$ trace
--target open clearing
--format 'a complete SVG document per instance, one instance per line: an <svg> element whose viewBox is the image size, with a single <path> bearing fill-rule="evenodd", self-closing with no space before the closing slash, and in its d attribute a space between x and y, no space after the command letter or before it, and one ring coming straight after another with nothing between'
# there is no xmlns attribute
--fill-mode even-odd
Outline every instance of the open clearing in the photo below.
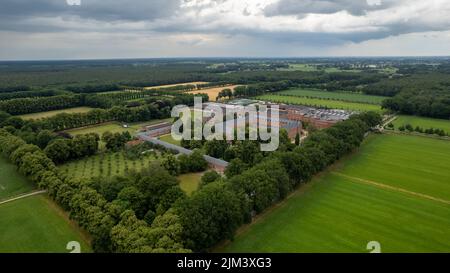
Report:
<svg viewBox="0 0 450 273"><path fill-rule="evenodd" d="M230 252L370 252L365 248L369 241L380 241L382 252L450 252L450 204L422 197L424 195L449 200L450 180L448 170L450 163L449 153L450 142L411 136L381 135L368 138L359 152L340 163L334 169L314 178L312 182L298 191L289 199L257 219L252 225L242 228L233 242L216 250ZM371 181L391 187L386 187L361 181Z"/></svg>
<svg viewBox="0 0 450 273"><path fill-rule="evenodd" d="M142 127L159 123L164 122L171 122L174 120L171 118L167 118L169 119L153 120L145 122L134 123L128 124L128 128L124 128L122 123L116 122L111 122L85 127L67 130L66 132L72 135L86 134L91 133L96 133L101 136L103 133L108 131L112 133L123 132L128 131L132 135L136 134L138 130L142 129Z"/></svg>
<svg viewBox="0 0 450 273"><path fill-rule="evenodd" d="M284 91L278 92L275 94L283 95L299 97L306 97L324 99L338 100L352 102L356 102L374 104L381 104L387 97L367 95L358 93L346 92L330 92L321 90L309 89L291 89Z"/></svg>
<svg viewBox="0 0 450 273"><path fill-rule="evenodd" d="M397 129L401 126L408 124L412 125L415 129L417 125L423 129L430 129L428 128L440 129L444 130L446 133L450 133L450 120L438 119L422 117L414 116L400 115L393 123L395 127L395 129Z"/></svg>
<svg viewBox="0 0 450 273"><path fill-rule="evenodd" d="M211 102L215 102L220 92L225 89L229 89L234 90L235 86L236 87L240 85L229 85L231 86L226 86L210 88L200 89L202 90L187 92L190 94L199 94L203 93L208 94L210 103Z"/></svg>
<svg viewBox="0 0 450 273"><path fill-rule="evenodd" d="M205 82L199 81L197 82L193 82L181 83L175 84L163 85L150 87L146 87L143 89L149 90L153 89L166 88L177 86L184 85L195 85L206 84L209 82Z"/></svg>
<svg viewBox="0 0 450 273"><path fill-rule="evenodd" d="M52 253L57 252L66 253L70 252L66 248L67 243L71 241L78 241L81 245L81 252L91 252L86 235L72 222L68 218L66 214L60 208L44 195L37 195L0 205L0 253L17 252L31 252L35 253L40 252Z"/></svg>
<svg viewBox="0 0 450 273"><path fill-rule="evenodd" d="M11 163L6 159L0 155L0 175L1 173L0 182L0 201L21 194L32 191L35 188L32 182L31 182L25 177L17 172L16 166Z"/></svg>
<svg viewBox="0 0 450 273"><path fill-rule="evenodd" d="M189 195L196 190L197 190L199 185L201 181L201 177L203 176L203 172L199 172L201 173L193 173L185 174L178 176L179 182L180 180L180 188L184 191Z"/></svg>
<svg viewBox="0 0 450 273"><path fill-rule="evenodd" d="M127 172L132 170L139 171L149 166L154 161L158 159L155 156L150 154L142 158L135 160L128 159L122 152L117 152L115 153L103 153L80 160L70 162L59 166L59 169L71 177L78 178L107 177L119 175L125 175Z"/></svg>
<svg viewBox="0 0 450 273"><path fill-rule="evenodd" d="M20 117L25 120L34 119L48 118L49 117L54 116L61 113L70 113L68 114L75 113L85 113L90 111L94 109L95 108L87 107L77 107L75 108L70 108L66 109L58 110L43 112L28 114L21 115L17 116Z"/></svg>
<svg viewBox="0 0 450 273"><path fill-rule="evenodd" d="M173 144L178 146L182 145L180 143L181 141L174 140L171 135L172 134L166 134L168 135L164 135L158 138L160 139L160 140L165 142Z"/></svg>
<svg viewBox="0 0 450 273"><path fill-rule="evenodd" d="M334 100L321 99L315 98L300 97L277 95L263 95L255 98L261 100L282 103L290 104L303 105L321 108L341 109L345 110L356 111L375 111L380 112L382 111L381 106L372 104L349 102Z"/></svg>

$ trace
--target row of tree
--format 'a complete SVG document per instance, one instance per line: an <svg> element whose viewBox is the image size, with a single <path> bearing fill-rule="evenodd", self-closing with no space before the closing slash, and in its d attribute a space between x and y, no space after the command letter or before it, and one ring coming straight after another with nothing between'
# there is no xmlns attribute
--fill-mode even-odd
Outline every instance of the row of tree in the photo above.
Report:
<svg viewBox="0 0 450 273"><path fill-rule="evenodd" d="M173 202L183 196L183 192L178 188L177 181L161 168L153 168L143 175L136 174L125 187L121 188L114 201L110 202L95 189L96 184L88 181L77 181L65 178L63 174L59 173L55 165L38 146L28 144L20 138L11 134L4 129L0 129L0 152L17 166L19 171L43 189L47 189L49 196L70 213L70 217L76 221L83 228L90 233L93 239L93 249L97 252L190 252L183 246L181 220L172 210L168 210ZM139 219L132 208L141 201L145 202L139 208L145 211L148 219L154 218L150 225L144 220ZM117 183L111 183L112 187ZM143 200L138 198L144 196Z"/></svg>
<svg viewBox="0 0 450 273"><path fill-rule="evenodd" d="M407 125L402 125L398 127L398 130L404 132L402 131L415 132L422 133L426 134L442 136L448 136L448 132L447 134L443 129L435 128L427 128L425 129L419 126L414 127L410 124L405 124ZM394 125L391 123L386 126L390 129L395 129Z"/></svg>
<svg viewBox="0 0 450 273"><path fill-rule="evenodd" d="M189 198L176 203L174 208L181 220L183 228L183 239L187 247L195 251L205 251L224 239L232 239L236 229L244 223L250 221L252 216L284 198L301 183L306 183L311 177L360 145L367 131L381 122L381 117L375 113L365 113L351 118L325 130L314 132L300 147L296 147L293 151L276 152L265 158L259 163L248 169L231 175L227 175L227 179L220 178L216 181L208 183L197 191Z"/></svg>
<svg viewBox="0 0 450 273"><path fill-rule="evenodd" d="M0 101L5 100L15 99L22 98L28 98L45 97L49 97L63 94L64 92L63 91L47 90L38 90L34 91L30 90L31 91L20 91L16 92L2 93L0 91Z"/></svg>
<svg viewBox="0 0 450 273"><path fill-rule="evenodd" d="M20 98L3 101L0 101L0 111L3 111L13 115L17 115L24 114L40 112L63 109L74 107L81 106L82 104L81 96L71 95L61 95L57 96L46 97L30 98Z"/></svg>

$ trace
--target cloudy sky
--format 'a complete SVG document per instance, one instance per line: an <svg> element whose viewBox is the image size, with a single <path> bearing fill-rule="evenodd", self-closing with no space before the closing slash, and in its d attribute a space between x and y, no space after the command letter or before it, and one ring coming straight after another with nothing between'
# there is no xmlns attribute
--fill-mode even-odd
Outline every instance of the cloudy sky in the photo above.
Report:
<svg viewBox="0 0 450 273"><path fill-rule="evenodd" d="M450 0L445 0L0 0L0 60L23 59L138 58L153 57L240 57L367 56L450 55Z"/></svg>

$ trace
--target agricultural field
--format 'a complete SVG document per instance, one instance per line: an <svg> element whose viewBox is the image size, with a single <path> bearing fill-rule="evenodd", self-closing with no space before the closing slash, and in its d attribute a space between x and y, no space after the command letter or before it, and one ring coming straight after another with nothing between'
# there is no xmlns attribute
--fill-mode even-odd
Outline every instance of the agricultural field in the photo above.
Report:
<svg viewBox="0 0 450 273"><path fill-rule="evenodd" d="M70 108L66 109L58 110L43 112L28 114L21 115L17 116L20 117L25 120L36 119L47 118L62 113L66 113L70 114L75 113L85 113L90 111L94 109L95 108L87 107L76 107L74 108Z"/></svg>
<svg viewBox="0 0 450 273"><path fill-rule="evenodd" d="M275 94L282 95L298 97L304 97L335 100L343 101L364 103L373 104L381 104L387 97L379 96L374 96L351 92L331 92L319 90L311 89L292 89L284 91L278 92Z"/></svg>
<svg viewBox="0 0 450 273"><path fill-rule="evenodd" d="M125 157L124 153L120 152L114 153L103 153L80 160L70 162L59 166L59 169L70 177L79 178L89 178L101 176L104 177L110 177L118 175L125 175L130 170L139 171L151 165L150 164L159 159L154 155L149 154L146 156L136 160L132 160Z"/></svg>
<svg viewBox="0 0 450 273"><path fill-rule="evenodd" d="M180 83L176 84L162 85L158 86L146 87L143 89L149 90L153 89L166 88L178 86L183 85L197 85L206 84L210 82L206 82L198 81L199 82L194 82Z"/></svg>
<svg viewBox="0 0 450 273"><path fill-rule="evenodd" d="M341 109L345 110L356 111L373 111L380 112L382 111L381 106L372 104L363 103L349 102L334 100L328 100L315 98L299 97L288 96L276 95L263 95L255 98L255 99L280 103L292 104L303 105L321 108Z"/></svg>
<svg viewBox="0 0 450 273"><path fill-rule="evenodd" d="M178 180L180 181L180 188L184 191L189 195L196 190L197 190L201 181L201 178L203 174L203 172L199 172L201 173L193 173L185 174L178 176Z"/></svg>
<svg viewBox="0 0 450 273"><path fill-rule="evenodd" d="M400 115L393 123L393 124L396 130L397 129L401 126L403 126L409 124L414 128L418 126L422 128L423 129L431 129L429 128L437 129L441 129L450 134L450 120L438 119L422 117L414 116Z"/></svg>
<svg viewBox="0 0 450 273"><path fill-rule="evenodd" d="M369 252L366 248L368 241L378 241L381 245L381 252L447 252L450 248L450 175L445 167L450 164L450 157L444 156L450 152L450 142L411 136L383 135L369 137L359 151L328 171L317 177L309 184L303 187L283 203L262 215L251 225L241 228L233 242L220 247L215 251L222 252Z"/></svg>
<svg viewBox="0 0 450 273"><path fill-rule="evenodd" d="M92 252L87 235L82 231L68 218L67 214L47 197L44 195L35 195L0 205L0 253L16 252L51 253L66 253L70 252L66 248L67 243L71 241L78 241L81 245L81 252Z"/></svg>
<svg viewBox="0 0 450 273"><path fill-rule="evenodd" d="M187 92L190 94L201 94L203 93L208 94L210 103L211 102L215 102L220 92L225 89L229 89L234 90L235 86L236 87L240 85L229 85L231 86L226 86L210 88L200 89L202 90Z"/></svg>
<svg viewBox="0 0 450 273"><path fill-rule="evenodd" d="M339 172L348 177L353 177L387 185L393 187L398 187L410 191L446 200L450 200L450 172L447 170L450 165L450 141L434 139L425 137L401 135L384 135L381 137L373 137L364 146L359 153L345 162L345 167Z"/></svg>
<svg viewBox="0 0 450 273"><path fill-rule="evenodd" d="M25 177L18 173L15 166L2 156L0 156L0 172L1 176L0 181L0 201L11 197L32 191L35 187L32 182L31 182Z"/></svg>

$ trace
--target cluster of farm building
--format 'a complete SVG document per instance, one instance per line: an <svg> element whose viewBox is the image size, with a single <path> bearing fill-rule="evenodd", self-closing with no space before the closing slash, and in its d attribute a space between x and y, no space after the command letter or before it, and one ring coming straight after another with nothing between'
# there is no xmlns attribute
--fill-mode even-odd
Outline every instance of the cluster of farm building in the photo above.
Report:
<svg viewBox="0 0 450 273"><path fill-rule="evenodd" d="M279 104L246 99L239 99L226 103L219 103L213 102L203 103L203 111L207 108L221 108L224 114L229 113L238 112L244 106L254 106L257 108L263 105L270 109L274 109L274 106L278 106L278 117L271 116L271 110L264 114L259 114L258 119L267 121L268 127L276 126L280 129L285 129L291 139L295 138L296 134L301 132L305 123L318 129L324 129L332 126L338 122L345 120L355 113L350 111L333 109L321 109L312 107L295 105ZM157 137L171 133L171 124L167 122L141 128L149 137ZM224 132L228 132L229 128L236 128L241 124L245 125L248 124L248 117L240 117L246 120L240 123L239 117L224 122ZM206 122L213 117L203 117L203 122Z"/></svg>

